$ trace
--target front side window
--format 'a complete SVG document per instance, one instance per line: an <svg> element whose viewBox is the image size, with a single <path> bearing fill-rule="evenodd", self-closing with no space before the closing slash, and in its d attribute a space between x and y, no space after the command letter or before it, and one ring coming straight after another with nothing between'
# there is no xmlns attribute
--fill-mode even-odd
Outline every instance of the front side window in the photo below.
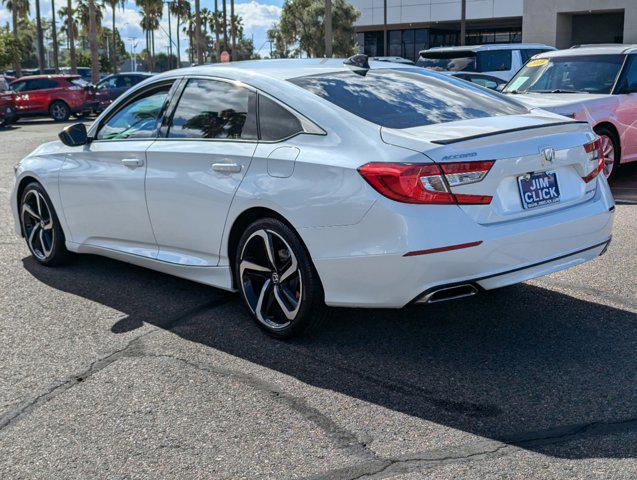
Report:
<svg viewBox="0 0 637 480"><path fill-rule="evenodd" d="M269 141L276 141L285 139L303 131L303 128L299 119L285 108L279 104L262 95L259 95L259 115L260 135L262 140Z"/></svg>
<svg viewBox="0 0 637 480"><path fill-rule="evenodd" d="M190 79L183 92L173 116L168 132L168 138L240 139L245 140L253 140L257 138L256 125L256 93L238 84L220 81L204 79Z"/></svg>
<svg viewBox="0 0 637 480"><path fill-rule="evenodd" d="M172 85L168 84L146 92L141 96L123 106L106 121L97 134L97 140L116 140L150 138L154 138L157 131L158 121L169 92Z"/></svg>
<svg viewBox="0 0 637 480"><path fill-rule="evenodd" d="M97 88L100 89L115 88L116 84L116 81L117 77L110 77L101 81L97 84Z"/></svg>
<svg viewBox="0 0 637 480"><path fill-rule="evenodd" d="M624 55L608 54L610 55L571 55L559 57L535 58L528 62L507 85L504 91L511 93L584 93L607 94L611 91L624 60Z"/></svg>
<svg viewBox="0 0 637 480"><path fill-rule="evenodd" d="M442 78L423 69L379 69L369 71L364 75L349 71L345 71L301 77L290 79L291 82L360 117L381 126L400 129L447 122L504 115L523 114L529 111L520 104L509 101L496 93L475 87L460 80Z"/></svg>
<svg viewBox="0 0 637 480"><path fill-rule="evenodd" d="M617 92L620 93L637 93L637 55L633 54L628 57L628 63L624 73L618 85Z"/></svg>

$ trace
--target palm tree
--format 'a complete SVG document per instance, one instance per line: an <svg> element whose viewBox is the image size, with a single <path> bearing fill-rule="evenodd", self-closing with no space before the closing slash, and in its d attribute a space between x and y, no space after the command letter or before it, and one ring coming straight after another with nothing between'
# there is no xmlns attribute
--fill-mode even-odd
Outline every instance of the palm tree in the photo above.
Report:
<svg viewBox="0 0 637 480"><path fill-rule="evenodd" d="M39 0L35 0L36 16L37 47L38 63L39 70L41 74L44 73L45 64L44 59L44 42L42 24L40 12L40 5Z"/></svg>
<svg viewBox="0 0 637 480"><path fill-rule="evenodd" d="M200 0L195 0L195 38L196 46L197 62L199 65L203 63L203 54L201 38L201 27L200 4Z"/></svg>
<svg viewBox="0 0 637 480"><path fill-rule="evenodd" d="M99 80L99 61L97 37L98 30L97 15L97 8L94 0L88 0L89 26L89 40L91 56L91 77L92 83L96 84Z"/></svg>
<svg viewBox="0 0 637 480"><path fill-rule="evenodd" d="M220 29L221 25L220 20L220 16L218 8L218 0L215 0L215 7L213 16L214 26L215 39L216 57L216 61L219 62L220 60Z"/></svg>
<svg viewBox="0 0 637 480"><path fill-rule="evenodd" d="M84 35L90 34L90 13L89 4L92 0L78 0L76 11L77 18L79 19L79 24ZM96 38L101 31L101 27L103 18L103 4L96 4L94 0L93 3L95 12Z"/></svg>
<svg viewBox="0 0 637 480"><path fill-rule="evenodd" d="M234 12L234 0L230 0L230 18L231 40L231 58L234 62L236 59L236 18Z"/></svg>
<svg viewBox="0 0 637 480"><path fill-rule="evenodd" d="M191 8L190 2L187 0L175 0L170 3L169 7L171 12L176 16L177 26L176 28L177 32L176 40L177 52L177 58L178 68L181 67L180 46L180 23L181 19L187 19L190 14Z"/></svg>
<svg viewBox="0 0 637 480"><path fill-rule="evenodd" d="M52 37L53 61L56 74L59 72L58 42L57 39L56 23L55 18L56 14L55 5L55 0L51 0L52 14L51 12L52 22L51 24L52 28Z"/></svg>
<svg viewBox="0 0 637 480"><path fill-rule="evenodd" d="M78 36L78 29L77 22L74 17L75 11L72 7L72 0L67 0L67 6L61 8L58 12L58 14L63 21L61 30L67 37L67 39L70 57L70 66L72 74L77 74L77 70L75 50L75 40Z"/></svg>
<svg viewBox="0 0 637 480"><path fill-rule="evenodd" d="M12 14L12 26L14 41L18 48L20 44L19 35L19 18L28 15L29 11L29 4L28 0L2 0L2 2L8 10L10 10ZM15 72L18 77L22 75L20 60L19 58L15 58L13 64Z"/></svg>
<svg viewBox="0 0 637 480"><path fill-rule="evenodd" d="M142 17L140 24L145 33L146 41L146 48L149 59L149 66L151 71L154 70L155 65L154 52L155 54L154 43L154 33L159 27L160 20L163 14L163 0L136 0L136 5L141 9Z"/></svg>
<svg viewBox="0 0 637 480"><path fill-rule="evenodd" d="M106 3L108 3L112 10L112 69L113 73L117 73L117 48L116 25L116 9L119 4L124 11L126 0L105 0Z"/></svg>

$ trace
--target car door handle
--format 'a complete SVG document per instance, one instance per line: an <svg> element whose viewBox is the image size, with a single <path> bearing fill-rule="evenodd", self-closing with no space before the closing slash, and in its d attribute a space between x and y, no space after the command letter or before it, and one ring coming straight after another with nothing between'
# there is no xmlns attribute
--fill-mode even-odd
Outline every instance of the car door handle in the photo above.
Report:
<svg viewBox="0 0 637 480"><path fill-rule="evenodd" d="M142 159L136 158L124 158L126 159L121 159L121 164L122 164L128 167L140 167L144 165L144 161Z"/></svg>
<svg viewBox="0 0 637 480"><path fill-rule="evenodd" d="M213 171L223 173L240 173L242 169L242 165L235 163L212 163L211 167Z"/></svg>

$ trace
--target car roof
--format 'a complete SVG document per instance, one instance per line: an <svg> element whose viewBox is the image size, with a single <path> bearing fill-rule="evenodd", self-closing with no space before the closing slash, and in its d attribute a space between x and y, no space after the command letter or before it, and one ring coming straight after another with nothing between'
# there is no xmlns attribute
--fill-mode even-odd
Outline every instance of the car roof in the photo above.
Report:
<svg viewBox="0 0 637 480"><path fill-rule="evenodd" d="M63 74L46 74L42 75L34 75L22 76L13 81L29 80L38 79L45 79L49 78L54 79L77 79L81 77L79 75Z"/></svg>
<svg viewBox="0 0 637 480"><path fill-rule="evenodd" d="M507 44L493 44L475 45L461 46L435 47L420 51L420 53L429 52L440 52L469 51L474 52L491 50L526 49L544 49L555 50L555 48L541 43L509 43Z"/></svg>
<svg viewBox="0 0 637 480"><path fill-rule="evenodd" d="M350 71L354 68L342 64L346 59L326 58L310 58L308 59L273 59L251 60L224 63L208 64L165 72L155 77L159 78L178 75L209 75L213 76L219 74L228 75L234 72L243 76L257 75L282 80L325 73L332 73L340 71ZM370 61L370 68L388 68L389 63L380 61ZM409 67L409 65L402 65L395 63L395 67Z"/></svg>
<svg viewBox="0 0 637 480"><path fill-rule="evenodd" d="M637 53L637 44L598 44L596 45L582 45L573 47L569 49L541 53L539 56L544 57L578 56L585 55L621 54Z"/></svg>

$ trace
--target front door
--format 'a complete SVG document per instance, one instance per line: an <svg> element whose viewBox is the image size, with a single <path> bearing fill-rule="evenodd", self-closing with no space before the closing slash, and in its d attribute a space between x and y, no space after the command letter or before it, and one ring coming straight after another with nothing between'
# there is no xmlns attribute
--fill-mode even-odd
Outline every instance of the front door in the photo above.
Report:
<svg viewBox="0 0 637 480"><path fill-rule="evenodd" d="M146 183L146 191L149 213L159 249L158 256L160 260L184 265L213 266L218 264L220 246L225 222L232 199L249 166L257 144L256 117L256 93L247 87L220 80L193 78L188 81L178 102L164 138L158 139L147 151L148 165Z"/></svg>
<svg viewBox="0 0 637 480"><path fill-rule="evenodd" d="M152 258L157 257L157 247L148 215L144 188L147 165L145 153L156 137L160 117L168 96L171 84L163 84L147 90L124 104L105 121L97 132L93 141L87 145L73 149L67 156L60 175L60 193L65 216L74 243L96 246Z"/></svg>

